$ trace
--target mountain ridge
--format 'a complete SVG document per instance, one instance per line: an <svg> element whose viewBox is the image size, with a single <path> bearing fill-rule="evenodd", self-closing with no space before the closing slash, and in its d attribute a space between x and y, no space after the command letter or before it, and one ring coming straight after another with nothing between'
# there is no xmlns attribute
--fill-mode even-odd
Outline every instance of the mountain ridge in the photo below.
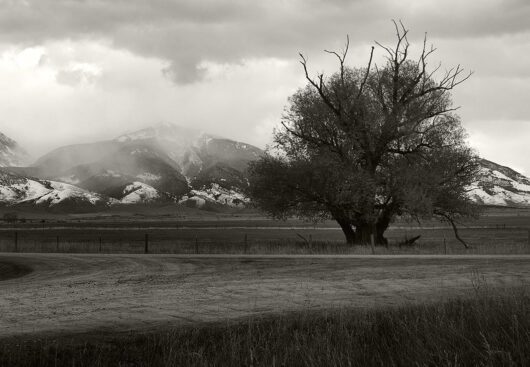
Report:
<svg viewBox="0 0 530 367"><path fill-rule="evenodd" d="M168 123L161 123L146 128L120 135L116 138L93 143L73 144L57 148L40 157L29 167L5 167L0 170L0 203L4 205L46 205L73 210L76 204L83 208L93 206L96 210L115 205L167 203L201 207L209 203L235 207L244 207L248 200L242 193L248 185L247 168L249 162L259 158L265 151L249 144ZM469 198L482 205L530 207L530 179L509 167L481 158L479 179L469 189ZM40 190L43 195L36 197L30 190ZM21 192L26 185L28 193ZM0 138L0 152L2 147Z"/></svg>

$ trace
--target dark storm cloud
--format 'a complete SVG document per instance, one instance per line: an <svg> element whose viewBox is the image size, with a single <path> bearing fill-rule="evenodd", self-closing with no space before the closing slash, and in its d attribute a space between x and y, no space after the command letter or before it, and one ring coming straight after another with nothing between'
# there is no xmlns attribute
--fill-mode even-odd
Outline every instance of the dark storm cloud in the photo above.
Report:
<svg viewBox="0 0 530 367"><path fill-rule="evenodd" d="M439 2L425 1L316 1L255 1L241 0L231 1L108 0L30 0L22 1L0 0L0 40L10 43L37 44L50 40L89 38L102 38L110 40L116 46L144 56L161 58L169 62L165 73L179 83L190 83L204 75L199 65L203 61L237 63L240 59L262 57L296 58L299 50L310 52L332 44L348 33L354 42L392 39L391 18L402 18L411 29L420 30L415 36L422 36L421 31L427 29L438 37L483 37L495 34L509 34L529 30L530 5L523 1L446 2L446 6L440 10Z"/></svg>
<svg viewBox="0 0 530 367"><path fill-rule="evenodd" d="M419 2L416 8L404 8L403 14L415 20L415 26L421 29L430 30L428 32L442 37L467 38L496 36L522 33L530 30L530 3L526 0L485 0L481 1L453 1L437 2L431 1ZM395 11L400 11L398 6Z"/></svg>

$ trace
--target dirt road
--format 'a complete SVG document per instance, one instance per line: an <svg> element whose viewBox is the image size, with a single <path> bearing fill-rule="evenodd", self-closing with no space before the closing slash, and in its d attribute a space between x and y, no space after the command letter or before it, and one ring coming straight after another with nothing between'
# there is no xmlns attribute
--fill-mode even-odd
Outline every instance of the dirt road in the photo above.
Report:
<svg viewBox="0 0 530 367"><path fill-rule="evenodd" d="M530 256L339 256L239 256L114 255L31 254L0 254L0 337L31 333L81 332L96 329L111 331L135 330L197 322L230 319L252 314L290 310L339 306L369 307L402 303L408 301L429 301L467 292L473 288L472 283L482 279L492 286L509 286L523 283L530 284ZM2 278L2 271L10 274Z"/></svg>

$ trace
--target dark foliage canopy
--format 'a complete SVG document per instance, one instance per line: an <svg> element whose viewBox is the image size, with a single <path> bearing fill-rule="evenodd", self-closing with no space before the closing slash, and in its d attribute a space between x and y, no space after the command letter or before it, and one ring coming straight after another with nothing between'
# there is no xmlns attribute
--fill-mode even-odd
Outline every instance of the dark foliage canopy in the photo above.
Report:
<svg viewBox="0 0 530 367"><path fill-rule="evenodd" d="M413 60L409 52L408 32L401 23L396 23L397 44L392 48L377 44L387 55L385 64L381 66L372 63L373 46L367 68L350 68L345 65L348 45L342 53L326 51L338 58L339 70L328 78L321 74L314 78L310 78L306 58L301 54L301 62L308 84L291 96L283 118L281 128L275 131L275 147L250 167L250 195L256 204L274 217L284 218L293 215L313 220L333 218L340 224L349 243L368 243L373 235L377 244L385 244L384 232L397 216L404 216L418 220L437 217L450 222L456 231L455 220L461 217L475 215L477 210L466 194L466 188L476 179L477 159L465 141L465 132L452 104L450 91L469 77L460 66L441 72L441 65L432 69L428 66L428 58L436 49L427 47L426 38L419 58Z"/></svg>

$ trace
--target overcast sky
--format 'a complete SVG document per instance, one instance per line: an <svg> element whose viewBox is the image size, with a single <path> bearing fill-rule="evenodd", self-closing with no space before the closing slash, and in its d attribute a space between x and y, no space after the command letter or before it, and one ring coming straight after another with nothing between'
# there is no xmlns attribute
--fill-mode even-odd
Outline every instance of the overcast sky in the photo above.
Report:
<svg viewBox="0 0 530 367"><path fill-rule="evenodd" d="M530 174L530 2L526 0L355 0L283 0L279 1L219 0L0 0L0 130L20 142L32 155L37 156L60 145L114 138L124 132L165 121L196 128L263 147L270 142L272 129L277 125L289 95L305 84L297 52L307 54L312 72L332 72L336 66L334 59L324 53L322 49L341 49L348 33L352 42L347 63L352 66L365 66L373 41L393 45L394 29L390 19L401 19L409 30L412 47L417 50L425 32L437 49L432 62L441 61L446 68L459 64L474 72L472 78L458 88L453 95L471 144L486 158ZM384 54L376 49L376 61Z"/></svg>

